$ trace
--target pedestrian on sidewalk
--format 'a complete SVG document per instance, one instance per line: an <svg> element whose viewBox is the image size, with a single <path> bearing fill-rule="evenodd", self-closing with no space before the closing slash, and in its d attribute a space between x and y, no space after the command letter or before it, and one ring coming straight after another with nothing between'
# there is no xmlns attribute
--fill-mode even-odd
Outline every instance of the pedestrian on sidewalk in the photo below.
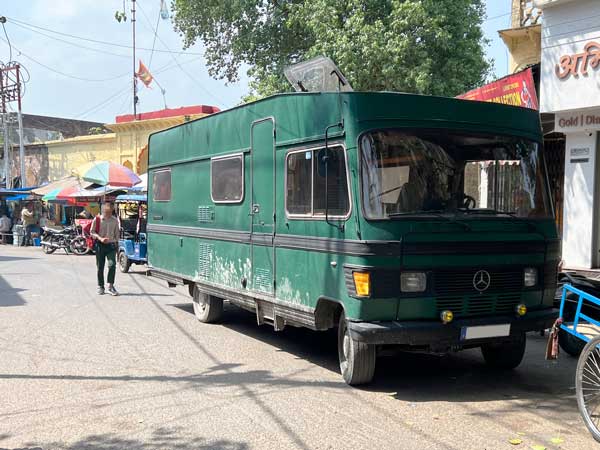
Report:
<svg viewBox="0 0 600 450"><path fill-rule="evenodd" d="M29 203L22 208L21 213L21 221L23 226L25 230L25 235L22 244L25 246L32 245L32 232L35 227L35 218L33 204Z"/></svg>
<svg viewBox="0 0 600 450"><path fill-rule="evenodd" d="M120 233L119 223L117 219L113 214L113 206L109 201L103 204L101 216L96 216L93 220L91 228L91 235L95 242L95 247L97 270L98 294L102 296L105 292L104 271L106 261L108 261L108 273L107 277L109 294L115 296L119 295L114 286L116 270L116 254Z"/></svg>

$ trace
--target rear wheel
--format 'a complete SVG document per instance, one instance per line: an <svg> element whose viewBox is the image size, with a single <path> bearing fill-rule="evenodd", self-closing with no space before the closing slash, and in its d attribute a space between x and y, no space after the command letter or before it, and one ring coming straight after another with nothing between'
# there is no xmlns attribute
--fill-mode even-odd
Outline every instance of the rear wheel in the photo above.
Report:
<svg viewBox="0 0 600 450"><path fill-rule="evenodd" d="M338 350L340 369L342 375L345 382L350 385L356 385L365 384L371 382L374 375L376 363L376 349L375 345L368 344L353 339L348 329L345 315L341 313L338 328Z"/></svg>
<svg viewBox="0 0 600 450"><path fill-rule="evenodd" d="M201 292L196 285L194 285L193 306L195 315L198 320L204 323L213 323L217 322L221 319L223 312L223 299Z"/></svg>
<svg viewBox="0 0 600 450"><path fill-rule="evenodd" d="M118 257L119 268L122 273L126 273L130 270L131 262L128 258L124 251L120 251L122 252L119 252Z"/></svg>
<svg viewBox="0 0 600 450"><path fill-rule="evenodd" d="M559 331L558 340L560 347L568 354L574 357L579 357L583 350L586 342L561 329ZM578 295L571 292L567 292L567 301L564 306L563 317L564 322L573 322L576 310L578 299Z"/></svg>
<svg viewBox="0 0 600 450"><path fill-rule="evenodd" d="M88 253L89 249L87 245L87 241L85 237L82 236L78 236L72 240L70 244L70 248L71 252L77 255L84 255Z"/></svg>
<svg viewBox="0 0 600 450"><path fill-rule="evenodd" d="M586 426L593 436L596 441L600 442L600 413L598 412L600 408L600 349L597 348L600 343L600 335L589 341L585 346L579 359L576 372L576 395L579 410Z"/></svg>
<svg viewBox="0 0 600 450"><path fill-rule="evenodd" d="M526 336L523 332L519 337L510 342L486 344L481 347L483 357L487 365L496 369L509 370L516 368L521 362L525 353L526 343Z"/></svg>
<svg viewBox="0 0 600 450"><path fill-rule="evenodd" d="M585 346L585 342L569 333L561 329L559 330L558 341L561 348L568 354L574 357L579 357L583 350Z"/></svg>

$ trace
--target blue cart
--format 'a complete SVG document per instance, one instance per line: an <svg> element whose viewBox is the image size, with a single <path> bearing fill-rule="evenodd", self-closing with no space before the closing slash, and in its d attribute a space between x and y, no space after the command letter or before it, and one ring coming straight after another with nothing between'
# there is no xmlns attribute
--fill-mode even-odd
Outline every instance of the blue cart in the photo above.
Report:
<svg viewBox="0 0 600 450"><path fill-rule="evenodd" d="M567 322L563 321L560 325L560 330L585 343L578 360L575 383L578 406L585 424L596 440L600 443L600 317L596 313L600 303L600 299L578 289L566 283L563 287L560 311L560 317L563 318L565 313L565 306L569 299L577 299L574 314L571 321Z"/></svg>
<svg viewBox="0 0 600 450"><path fill-rule="evenodd" d="M119 269L124 273L128 272L132 264L146 264L147 260L147 245L146 234L147 212L147 195L121 195L116 198L115 202L121 229L121 236L119 241L118 260Z"/></svg>

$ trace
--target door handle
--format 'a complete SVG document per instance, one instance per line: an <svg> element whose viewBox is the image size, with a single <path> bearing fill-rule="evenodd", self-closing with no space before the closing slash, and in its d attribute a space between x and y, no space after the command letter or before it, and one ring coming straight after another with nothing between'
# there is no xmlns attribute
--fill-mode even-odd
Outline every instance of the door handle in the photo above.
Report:
<svg viewBox="0 0 600 450"><path fill-rule="evenodd" d="M258 214L260 211L260 205L258 204L253 204L252 207L252 214Z"/></svg>

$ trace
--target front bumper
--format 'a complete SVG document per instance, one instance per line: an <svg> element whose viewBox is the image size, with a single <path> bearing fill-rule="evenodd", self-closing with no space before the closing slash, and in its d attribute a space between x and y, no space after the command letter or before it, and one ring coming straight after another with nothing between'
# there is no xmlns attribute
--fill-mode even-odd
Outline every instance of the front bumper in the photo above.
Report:
<svg viewBox="0 0 600 450"><path fill-rule="evenodd" d="M551 327L558 316L558 309L550 308L545 310L531 311L522 317L508 316L483 317L464 319L458 319L448 324L437 321L398 321L376 322L348 322L348 329L353 339L370 344L402 345L427 348L434 351L444 351L453 347L467 347L493 341L510 340L516 338L524 332L541 330ZM468 340L461 340L461 327L501 324L511 323L510 336Z"/></svg>

